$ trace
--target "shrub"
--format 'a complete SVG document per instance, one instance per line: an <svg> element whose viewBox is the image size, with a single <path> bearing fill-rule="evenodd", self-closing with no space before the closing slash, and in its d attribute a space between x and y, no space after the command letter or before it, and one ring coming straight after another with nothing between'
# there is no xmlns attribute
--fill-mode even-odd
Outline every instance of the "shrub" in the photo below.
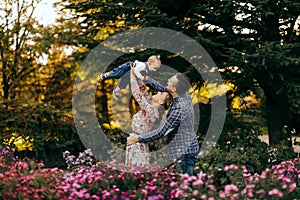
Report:
<svg viewBox="0 0 300 200"><path fill-rule="evenodd" d="M64 163L62 156L62 152L66 150L81 151L84 149L74 127L74 122L72 117L66 112L56 109L52 106L45 104L36 104L21 102L15 102L8 101L0 105L0 129L1 135L0 139L1 143L8 145L17 150L16 153L21 157L29 157L44 161L47 166L62 166ZM17 141L21 141L21 143L16 143Z"/></svg>
<svg viewBox="0 0 300 200"><path fill-rule="evenodd" d="M218 170L228 178L228 182L221 185L216 185L216 179L213 174L203 173L203 172L191 177L186 174L173 173L173 167L167 168L161 168L156 171L147 172L143 173L138 170L128 171L119 169L115 162L105 163L101 162L88 166L74 165L74 168L69 170L63 170L56 168L46 168L40 163L30 160L6 159L2 154L0 157L0 196L4 199L114 199L208 199L212 198L217 200L226 199L288 199L297 199L300 194L299 186L300 168L300 158L282 162L269 168L264 169L261 173L250 173L246 166L233 164L228 165ZM86 161L86 157L80 156L74 160L81 160ZM191 182L193 189L188 188Z"/></svg>

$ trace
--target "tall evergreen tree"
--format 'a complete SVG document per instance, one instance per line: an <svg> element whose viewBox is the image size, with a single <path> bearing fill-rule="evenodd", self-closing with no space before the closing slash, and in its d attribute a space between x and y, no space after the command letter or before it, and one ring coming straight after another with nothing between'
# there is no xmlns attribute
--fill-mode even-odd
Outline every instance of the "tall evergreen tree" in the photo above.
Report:
<svg viewBox="0 0 300 200"><path fill-rule="evenodd" d="M198 41L210 54L223 74L223 78L232 81L240 92L244 93L258 86L262 88L266 97L266 110L270 143L274 145L279 143L290 144L283 130L286 125L290 131L297 126L293 119L299 118L299 101L294 99L299 99L299 27L297 30L297 19L299 15L300 4L295 1L287 0L276 1L272 0L253 0L249 1L213 0L208 1L192 0L185 1L175 0L142 0L123 0L119 1L109 0L79 1L72 0L64 4L64 8L72 11L75 19L80 19L83 31L81 36L87 39L78 42L90 48L95 47L102 39L96 36L108 27L113 30L111 34L117 31L127 30L132 28L147 27L151 26L168 28L182 32ZM88 44L83 41L88 41Z"/></svg>

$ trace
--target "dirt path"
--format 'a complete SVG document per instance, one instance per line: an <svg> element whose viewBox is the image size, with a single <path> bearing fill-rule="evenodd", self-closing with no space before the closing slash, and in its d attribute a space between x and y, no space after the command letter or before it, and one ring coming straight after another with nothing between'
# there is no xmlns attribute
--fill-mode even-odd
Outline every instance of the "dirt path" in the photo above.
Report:
<svg viewBox="0 0 300 200"><path fill-rule="evenodd" d="M268 135L262 135L264 136L259 136L260 139L265 142L269 144ZM300 153L300 147L298 144L297 146L293 146L295 150L295 152ZM300 142L300 137L298 137L296 138L297 142ZM293 139L294 141L294 138Z"/></svg>

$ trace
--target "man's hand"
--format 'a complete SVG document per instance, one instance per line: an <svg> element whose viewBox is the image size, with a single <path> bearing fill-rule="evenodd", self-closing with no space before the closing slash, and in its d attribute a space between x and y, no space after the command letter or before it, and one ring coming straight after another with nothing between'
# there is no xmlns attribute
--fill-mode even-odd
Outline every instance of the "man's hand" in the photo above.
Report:
<svg viewBox="0 0 300 200"><path fill-rule="evenodd" d="M128 138L127 136L127 145L131 145L138 142L139 141L138 137L139 136L133 133L132 132Z"/></svg>

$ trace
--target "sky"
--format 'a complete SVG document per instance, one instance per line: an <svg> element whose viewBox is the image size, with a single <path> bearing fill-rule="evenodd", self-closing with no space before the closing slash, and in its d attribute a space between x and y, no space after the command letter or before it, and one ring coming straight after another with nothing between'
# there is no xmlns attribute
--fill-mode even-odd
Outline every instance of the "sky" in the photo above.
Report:
<svg viewBox="0 0 300 200"><path fill-rule="evenodd" d="M41 0L41 1L37 6L35 10L35 16L42 24L46 26L50 24L54 24L57 17L58 16L56 12L57 10L57 9L53 7L53 3L59 1L57 0Z"/></svg>

